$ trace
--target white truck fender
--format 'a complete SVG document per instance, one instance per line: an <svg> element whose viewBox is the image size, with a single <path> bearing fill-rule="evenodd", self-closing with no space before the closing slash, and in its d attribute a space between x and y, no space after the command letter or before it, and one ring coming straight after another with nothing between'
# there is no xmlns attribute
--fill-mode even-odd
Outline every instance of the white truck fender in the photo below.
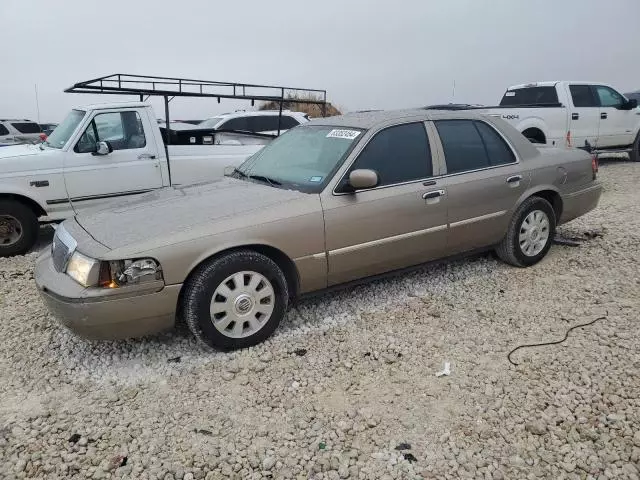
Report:
<svg viewBox="0 0 640 480"><path fill-rule="evenodd" d="M47 215L46 202L32 191L25 189L13 184L4 184L0 183L0 199L7 197L19 199L23 201L34 209L35 213L39 216Z"/></svg>

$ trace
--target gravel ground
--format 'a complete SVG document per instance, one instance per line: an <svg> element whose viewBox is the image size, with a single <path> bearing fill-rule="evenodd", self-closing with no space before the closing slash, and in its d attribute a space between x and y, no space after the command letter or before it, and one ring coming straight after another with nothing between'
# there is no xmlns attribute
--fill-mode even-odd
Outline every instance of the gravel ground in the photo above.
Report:
<svg viewBox="0 0 640 480"><path fill-rule="evenodd" d="M38 298L31 275L35 254L0 261L0 478L75 478L188 479L247 478L381 479L436 478L523 479L640 478L640 329L640 277L638 261L640 238L640 165L613 161L602 166L600 176L606 187L599 209L560 229L565 236L585 239L580 247L554 246L545 261L530 269L513 269L487 255L438 266L302 303L267 344L232 354L213 353L196 344L185 330L127 342L92 343L76 338L57 324ZM591 326L574 330L564 344L519 350L511 357L519 366L510 365L506 354L519 344L561 339L569 327L605 316ZM435 377L446 361L451 363L451 375Z"/></svg>

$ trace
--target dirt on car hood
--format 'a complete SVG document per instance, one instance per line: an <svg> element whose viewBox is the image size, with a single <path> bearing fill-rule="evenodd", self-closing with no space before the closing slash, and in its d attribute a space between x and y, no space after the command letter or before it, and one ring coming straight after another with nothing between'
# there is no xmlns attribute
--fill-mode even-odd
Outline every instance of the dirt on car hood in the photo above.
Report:
<svg viewBox="0 0 640 480"><path fill-rule="evenodd" d="M168 237L205 225L209 226L218 225L226 219L235 218L240 215L296 200L307 195L298 191L282 189L247 181L226 178L219 181L182 187L163 188L127 201L110 204L106 209L78 215L75 220L98 242L111 250L160 237Z"/></svg>

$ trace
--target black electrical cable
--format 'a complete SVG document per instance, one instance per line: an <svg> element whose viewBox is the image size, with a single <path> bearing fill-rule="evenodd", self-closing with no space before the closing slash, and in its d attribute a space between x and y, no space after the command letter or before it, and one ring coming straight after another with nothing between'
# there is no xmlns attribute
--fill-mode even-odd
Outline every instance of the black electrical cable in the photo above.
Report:
<svg viewBox="0 0 640 480"><path fill-rule="evenodd" d="M607 318L608 312L603 317L599 317L587 323L576 325L572 327L567 330L563 339L558 341L546 342L542 343L521 345L511 350L507 356L508 361L515 366L520 365L511 360L511 355L521 348L536 347L543 346L560 344L567 340L569 333L573 330L578 328L585 327L591 325L600 320L603 320Z"/></svg>

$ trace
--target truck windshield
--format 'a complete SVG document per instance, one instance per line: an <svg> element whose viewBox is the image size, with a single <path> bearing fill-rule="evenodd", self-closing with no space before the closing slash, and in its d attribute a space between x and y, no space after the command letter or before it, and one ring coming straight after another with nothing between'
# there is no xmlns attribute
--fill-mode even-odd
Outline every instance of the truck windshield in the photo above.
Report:
<svg viewBox="0 0 640 480"><path fill-rule="evenodd" d="M319 193L342 163L361 136L363 130L351 128L338 128L327 126L303 126L291 130L277 138L264 148L245 161L235 172L238 177L260 182L283 188L289 188L309 193Z"/></svg>
<svg viewBox="0 0 640 480"><path fill-rule="evenodd" d="M63 121L62 123L58 125L45 142L47 146L59 149L63 148L70 138L84 117L87 112L80 110L72 110Z"/></svg>
<svg viewBox="0 0 640 480"><path fill-rule="evenodd" d="M559 102L555 86L543 86L541 87L528 87L509 90L505 93L500 103L500 106L529 106L552 105L558 104Z"/></svg>

